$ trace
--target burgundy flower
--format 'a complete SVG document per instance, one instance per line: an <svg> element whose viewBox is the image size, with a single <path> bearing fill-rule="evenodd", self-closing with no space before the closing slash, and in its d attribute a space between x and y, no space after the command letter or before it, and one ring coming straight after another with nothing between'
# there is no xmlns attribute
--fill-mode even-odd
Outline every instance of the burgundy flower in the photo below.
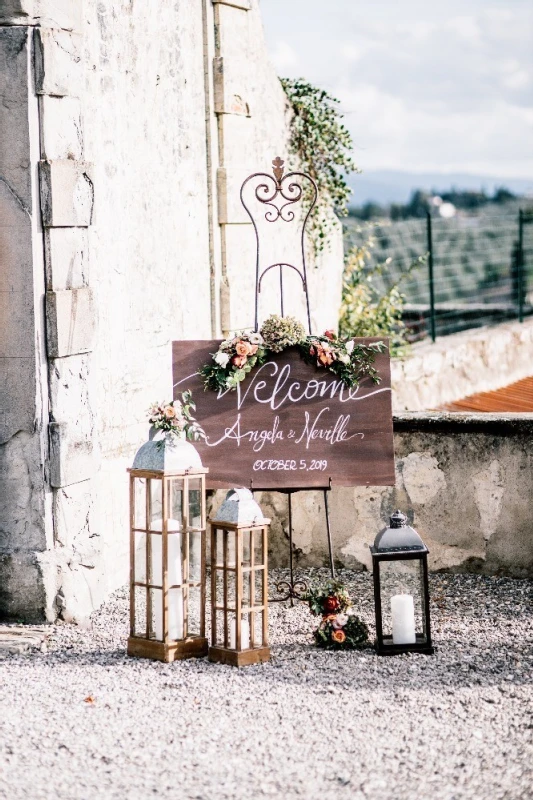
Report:
<svg viewBox="0 0 533 800"><path fill-rule="evenodd" d="M334 613L340 608L340 604L337 598L333 596L327 596L324 601L324 609L325 613L330 614Z"/></svg>

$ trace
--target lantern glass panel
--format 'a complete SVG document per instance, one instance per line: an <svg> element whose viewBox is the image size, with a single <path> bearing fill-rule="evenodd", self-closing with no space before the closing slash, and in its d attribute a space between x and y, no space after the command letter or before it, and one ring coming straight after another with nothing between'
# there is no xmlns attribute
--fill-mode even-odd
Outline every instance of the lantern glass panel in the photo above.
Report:
<svg viewBox="0 0 533 800"><path fill-rule="evenodd" d="M191 531L188 533L189 541L189 580L192 582L200 582L201 578L202 556L202 533L199 531Z"/></svg>
<svg viewBox="0 0 533 800"><path fill-rule="evenodd" d="M135 566L134 581L142 583L146 583L146 535L144 532L136 531L134 533L134 560Z"/></svg>
<svg viewBox="0 0 533 800"><path fill-rule="evenodd" d="M153 479L147 480L149 496L148 517L150 531L151 530L161 530L162 526L162 487L163 483L161 480Z"/></svg>
<svg viewBox="0 0 533 800"><path fill-rule="evenodd" d="M201 587L189 587L187 601L187 610L188 614L187 619L188 636L195 636L200 635L201 627L202 598L201 593Z"/></svg>
<svg viewBox="0 0 533 800"><path fill-rule="evenodd" d="M189 526L198 529L201 527L202 494L201 490L202 484L200 478L189 477Z"/></svg>
<svg viewBox="0 0 533 800"><path fill-rule="evenodd" d="M259 570L254 570L254 606L261 606L263 603L263 570L261 569Z"/></svg>
<svg viewBox="0 0 533 800"><path fill-rule="evenodd" d="M417 636L425 638L426 630L424 615L423 564L422 560L416 559L401 560L380 561L379 567L380 571L380 586L383 636L388 638L393 636L393 625L391 605L391 599L398 595L412 595L414 606L415 629Z"/></svg>
<svg viewBox="0 0 533 800"><path fill-rule="evenodd" d="M134 589L134 616L133 635L139 637L146 637L146 589L143 587L136 587Z"/></svg>
<svg viewBox="0 0 533 800"><path fill-rule="evenodd" d="M263 640L263 611L254 613L253 636L253 647L263 646L265 644Z"/></svg>
<svg viewBox="0 0 533 800"><path fill-rule="evenodd" d="M264 564L263 537L263 530L261 529L253 532L254 540L254 560L256 565Z"/></svg>
<svg viewBox="0 0 533 800"><path fill-rule="evenodd" d="M143 478L134 478L134 528L146 529L146 480Z"/></svg>
<svg viewBox="0 0 533 800"><path fill-rule="evenodd" d="M183 590L180 588L173 588L168 590L168 616L169 638L173 640L183 639L185 635L184 628L184 607Z"/></svg>
<svg viewBox="0 0 533 800"><path fill-rule="evenodd" d="M149 594L151 609L149 638L161 641L163 640L163 596L162 589L151 588L149 590Z"/></svg>
<svg viewBox="0 0 533 800"><path fill-rule="evenodd" d="M253 547L252 538L252 532L249 530L243 530L242 533L243 550L242 563L244 567L248 567L251 562L251 543Z"/></svg>
<svg viewBox="0 0 533 800"><path fill-rule="evenodd" d="M162 560L162 534L154 533L148 533L149 541L150 556L149 573L149 578L148 583L162 588L163 579Z"/></svg>
<svg viewBox="0 0 533 800"><path fill-rule="evenodd" d="M168 489L169 493L168 504L170 518L175 521L181 528L182 524L183 506L183 480L180 478L173 478L168 481Z"/></svg>

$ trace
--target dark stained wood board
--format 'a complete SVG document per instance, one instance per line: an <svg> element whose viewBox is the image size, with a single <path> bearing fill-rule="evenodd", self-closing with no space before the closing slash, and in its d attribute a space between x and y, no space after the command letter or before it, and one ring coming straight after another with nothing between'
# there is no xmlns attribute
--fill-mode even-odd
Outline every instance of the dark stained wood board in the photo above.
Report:
<svg viewBox="0 0 533 800"><path fill-rule="evenodd" d="M197 407L197 418L207 434L207 442L195 443L204 464L209 470L207 485L211 488L242 486L266 489L301 489L327 487L331 478L332 485L353 486L385 486L395 484L390 379L390 359L388 353L377 354L375 364L381 378L379 386L366 379L357 389L348 389L329 371L305 364L296 348L289 348L249 374L238 389L221 393L205 390L197 371L217 351L220 341L173 341L173 369L174 397L179 398L181 392L190 388ZM378 337L354 340L360 343L379 341Z"/></svg>

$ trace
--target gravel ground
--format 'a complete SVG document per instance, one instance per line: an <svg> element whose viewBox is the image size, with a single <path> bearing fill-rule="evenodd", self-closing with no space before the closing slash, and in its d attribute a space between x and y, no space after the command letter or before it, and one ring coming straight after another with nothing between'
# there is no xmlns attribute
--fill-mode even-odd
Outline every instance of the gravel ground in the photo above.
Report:
<svg viewBox="0 0 533 800"><path fill-rule="evenodd" d="M316 650L310 642L314 622L305 605L272 604L270 626L273 656L269 664L239 669L210 664L206 659L168 664L126 658L127 590L120 590L93 616L89 629L63 624L52 626L47 652L9 656L0 662L0 798L12 799L173 798L194 799L274 797L330 800L401 800L408 798L497 800L533 797L533 583L526 581L458 575L434 575L431 579L436 654L378 658L371 649L353 653L333 653ZM341 574L352 589L359 613L373 629L373 604L370 574ZM313 570L313 577L328 577L323 571Z"/></svg>

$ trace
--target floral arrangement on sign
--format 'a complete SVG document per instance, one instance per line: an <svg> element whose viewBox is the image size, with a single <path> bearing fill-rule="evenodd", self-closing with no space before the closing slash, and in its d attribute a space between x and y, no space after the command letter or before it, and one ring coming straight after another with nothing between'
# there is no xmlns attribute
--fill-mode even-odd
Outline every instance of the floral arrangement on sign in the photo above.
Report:
<svg viewBox="0 0 533 800"><path fill-rule="evenodd" d="M279 353L291 346L297 346L302 357L306 362L319 368L324 368L338 376L347 387L356 387L364 377L368 377L375 383L380 383L380 378L373 364L377 353L386 350L385 342L358 344L339 337L330 329L322 335L306 336L304 326L293 317L283 317L273 314L263 324L259 332L237 332L222 342L217 352L212 354L212 360L198 371L203 380L205 388L215 390L235 389L252 369L265 363L271 353Z"/></svg>
<svg viewBox="0 0 533 800"><path fill-rule="evenodd" d="M351 598L347 589L340 581L330 580L323 586L308 591L304 598L307 602L313 615L322 617L320 624L314 632L314 638L317 646L327 649L343 650L361 648L368 644L368 629L365 623L355 615Z"/></svg>
<svg viewBox="0 0 533 800"><path fill-rule="evenodd" d="M181 400L173 400L168 403L154 403L149 410L149 421L155 430L171 434L180 439L185 438L191 440L198 441L206 438L205 432L192 413L197 410L192 398L192 393L188 390L181 394Z"/></svg>

